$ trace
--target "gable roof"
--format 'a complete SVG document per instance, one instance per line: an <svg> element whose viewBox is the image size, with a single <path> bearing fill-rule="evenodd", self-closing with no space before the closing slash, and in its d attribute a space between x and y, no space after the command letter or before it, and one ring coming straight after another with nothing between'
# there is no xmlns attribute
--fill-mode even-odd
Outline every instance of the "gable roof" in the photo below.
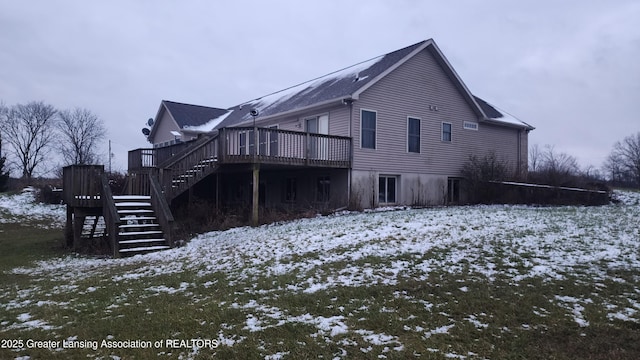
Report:
<svg viewBox="0 0 640 360"><path fill-rule="evenodd" d="M218 115L198 124L178 125L182 128L187 128L193 131L212 131L219 128L251 123L253 119L249 111L256 109L259 113L257 121L263 121L275 116L280 116L340 102L346 100L357 100L360 94L418 53L426 49L432 54L467 102L479 118L499 124L534 129L529 125L516 119L513 121L506 121L507 117L487 103L476 97L470 92L431 38L389 53L356 64L328 74L255 99L250 100L224 110L215 108L197 107L215 110L208 115ZM184 106L188 104L179 104Z"/></svg>
<svg viewBox="0 0 640 360"><path fill-rule="evenodd" d="M195 131L210 131L213 129L198 129L198 127L205 125L213 119L215 119L228 112L226 109L215 108L211 107L175 102L166 100L162 100L155 119L157 123L162 117L164 112L168 112L179 128L182 129L194 128ZM151 131L148 137L149 140L153 139L158 128L158 126L152 126Z"/></svg>
<svg viewBox="0 0 640 360"><path fill-rule="evenodd" d="M217 108L181 103L163 100L162 103L169 112L180 128L201 126L213 119L217 118L222 115L228 112L226 109Z"/></svg>

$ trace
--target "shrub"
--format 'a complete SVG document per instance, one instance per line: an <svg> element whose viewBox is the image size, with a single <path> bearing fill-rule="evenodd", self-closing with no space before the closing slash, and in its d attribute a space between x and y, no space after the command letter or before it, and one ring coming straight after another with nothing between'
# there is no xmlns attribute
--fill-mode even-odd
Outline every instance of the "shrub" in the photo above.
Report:
<svg viewBox="0 0 640 360"><path fill-rule="evenodd" d="M62 204L62 191L58 188L51 184L45 184L43 185L37 186L37 190L35 200L38 202L46 204Z"/></svg>
<svg viewBox="0 0 640 360"><path fill-rule="evenodd" d="M461 173L465 180L463 183L470 203L492 203L498 194L495 187L489 185L489 181L501 181L510 180L510 175L509 166L504 162L498 159L495 153L491 152L482 157L471 155L468 160L463 166Z"/></svg>

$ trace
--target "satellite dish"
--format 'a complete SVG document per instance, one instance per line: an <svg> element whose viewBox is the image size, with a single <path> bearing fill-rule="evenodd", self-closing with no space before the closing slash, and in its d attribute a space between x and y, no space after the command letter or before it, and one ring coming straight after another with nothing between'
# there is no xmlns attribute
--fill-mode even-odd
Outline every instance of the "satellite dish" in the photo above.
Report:
<svg viewBox="0 0 640 360"><path fill-rule="evenodd" d="M147 125L151 127L152 125L153 127L154 122L153 118L149 118L147 122Z"/></svg>
<svg viewBox="0 0 640 360"><path fill-rule="evenodd" d="M143 127L142 132L145 136L148 136L150 133L150 129L146 128L144 128Z"/></svg>

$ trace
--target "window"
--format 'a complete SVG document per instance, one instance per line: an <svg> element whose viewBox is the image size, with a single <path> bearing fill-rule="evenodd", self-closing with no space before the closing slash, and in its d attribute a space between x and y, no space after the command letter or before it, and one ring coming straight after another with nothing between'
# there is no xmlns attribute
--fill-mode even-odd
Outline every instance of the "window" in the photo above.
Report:
<svg viewBox="0 0 640 360"><path fill-rule="evenodd" d="M379 181L379 203L383 204L396 203L396 182L397 178L394 176L380 176Z"/></svg>
<svg viewBox="0 0 640 360"><path fill-rule="evenodd" d="M287 178L285 184L285 196L284 198L285 202L295 202L297 199L297 182L296 178Z"/></svg>
<svg viewBox="0 0 640 360"><path fill-rule="evenodd" d="M279 150L278 141L278 135L277 128L278 130L278 125L274 125L267 128L271 129L269 132L269 155L272 156L277 156L279 155L278 148Z"/></svg>
<svg viewBox="0 0 640 360"><path fill-rule="evenodd" d="M452 140L452 124L450 123L442 123L442 141L447 142L451 142Z"/></svg>
<svg viewBox="0 0 640 360"><path fill-rule="evenodd" d="M376 112L372 111L362 110L361 113L361 147L363 148L376 149Z"/></svg>
<svg viewBox="0 0 640 360"><path fill-rule="evenodd" d="M330 176L317 177L316 192L316 201L321 202L328 202L330 199Z"/></svg>
<svg viewBox="0 0 640 360"><path fill-rule="evenodd" d="M247 136L246 132L243 132L239 133L239 151L240 155L246 155L247 148L246 145L246 134Z"/></svg>
<svg viewBox="0 0 640 360"><path fill-rule="evenodd" d="M255 143L255 138L253 130L245 131L239 133L239 155L253 155L254 151ZM247 149L247 137L249 145Z"/></svg>
<svg viewBox="0 0 640 360"><path fill-rule="evenodd" d="M448 178L447 195L447 202L450 203L458 203L460 200L460 179L456 178Z"/></svg>
<svg viewBox="0 0 640 360"><path fill-rule="evenodd" d="M477 131L478 129L478 123L476 122L464 121L463 126L463 128L469 130L473 130Z"/></svg>
<svg viewBox="0 0 640 360"><path fill-rule="evenodd" d="M420 153L420 119L408 117L408 138L407 140L408 144L408 152Z"/></svg>

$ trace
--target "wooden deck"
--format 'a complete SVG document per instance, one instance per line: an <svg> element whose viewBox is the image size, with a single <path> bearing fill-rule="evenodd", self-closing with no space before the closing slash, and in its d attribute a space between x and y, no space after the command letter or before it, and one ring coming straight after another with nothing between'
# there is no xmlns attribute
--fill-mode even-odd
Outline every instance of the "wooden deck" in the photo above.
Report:
<svg viewBox="0 0 640 360"><path fill-rule="evenodd" d="M194 161L185 161L187 156L200 161L206 159L215 160L218 165L231 164L270 164L291 166L310 167L351 168L351 138L347 137L326 135L267 128L239 127L221 129L217 134L193 141L162 148L138 149L129 152L129 172L140 172L150 168L166 169L173 168L181 162L194 163Z"/></svg>
<svg viewBox="0 0 640 360"><path fill-rule="evenodd" d="M210 136L204 135L199 139L167 147L148 149L137 149L129 152L129 192L139 194L150 194L148 176L157 176L161 189L169 202L201 180L226 165L239 164L247 164L255 166L304 167L351 168L352 141L350 137L335 136L257 127L234 127L222 129Z"/></svg>

